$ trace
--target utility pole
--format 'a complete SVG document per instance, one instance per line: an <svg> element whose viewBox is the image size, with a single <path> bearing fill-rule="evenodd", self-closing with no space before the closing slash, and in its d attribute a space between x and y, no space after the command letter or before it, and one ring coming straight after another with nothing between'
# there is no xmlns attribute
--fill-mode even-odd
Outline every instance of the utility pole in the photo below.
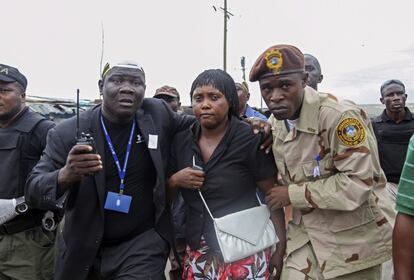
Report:
<svg viewBox="0 0 414 280"><path fill-rule="evenodd" d="M223 70L226 71L227 65L227 16L228 18L227 9L227 0L224 0L224 33L223 50Z"/></svg>
<svg viewBox="0 0 414 280"><path fill-rule="evenodd" d="M243 82L244 80L246 83L245 73L246 68L245 67L245 58L243 55L241 58L241 67L242 67L241 69L243 74L242 75Z"/></svg>
<svg viewBox="0 0 414 280"><path fill-rule="evenodd" d="M230 16L235 16L230 12L228 11L227 6L227 0L224 0L224 7L220 7L220 10L223 12L224 16L224 20L223 45L223 70L226 71L227 65L227 22L230 18ZM214 5L213 8L216 12L217 10L217 9Z"/></svg>
<svg viewBox="0 0 414 280"><path fill-rule="evenodd" d="M100 35L102 35L101 42L101 49L100 64L99 77L101 77L102 73L102 66L104 54L104 25L102 21L101 22L101 30L102 34ZM99 100L103 99L102 98L102 95L99 94Z"/></svg>

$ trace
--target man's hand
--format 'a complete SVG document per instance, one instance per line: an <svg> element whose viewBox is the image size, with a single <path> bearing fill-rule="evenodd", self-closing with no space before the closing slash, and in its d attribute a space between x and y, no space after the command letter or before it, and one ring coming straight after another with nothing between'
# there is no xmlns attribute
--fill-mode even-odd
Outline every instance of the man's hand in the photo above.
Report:
<svg viewBox="0 0 414 280"><path fill-rule="evenodd" d="M271 275L270 279L273 280L279 280L282 271L283 265L283 258L285 253L286 247L286 242L282 243L280 243L284 241L279 241L277 245L276 251L273 254L270 260L269 271L270 275ZM276 270L275 272L274 274L274 270Z"/></svg>
<svg viewBox="0 0 414 280"><path fill-rule="evenodd" d="M261 119L255 118L248 118L244 120L251 125L253 130L254 134L263 133L264 137L263 143L262 144L260 148L265 150L265 153L269 153L272 147L273 139L271 128L271 126L268 122Z"/></svg>
<svg viewBox="0 0 414 280"><path fill-rule="evenodd" d="M88 176L93 174L103 169L101 158L99 154L89 153L92 151L92 147L88 145L75 145L69 152L65 166L59 170L58 179L58 183L59 187L63 187L65 189L69 186L77 182L81 181L84 176Z"/></svg>
<svg viewBox="0 0 414 280"><path fill-rule="evenodd" d="M170 178L168 182L171 187L175 188L179 187L191 189L198 189L203 185L204 181L205 175L204 171L198 170L192 169L194 168L187 167L177 172L173 175Z"/></svg>
<svg viewBox="0 0 414 280"><path fill-rule="evenodd" d="M11 220L17 216L18 214L15 209L16 205L16 200L14 199L0 199L0 225L1 225Z"/></svg>
<svg viewBox="0 0 414 280"><path fill-rule="evenodd" d="M291 204L289 197L288 188L287 186L275 186L268 191L265 199L266 203L271 211L274 211L278 209L282 208Z"/></svg>
<svg viewBox="0 0 414 280"><path fill-rule="evenodd" d="M414 229L414 216L413 216L399 212L397 215L393 233L393 259L394 265L395 279L399 280L403 280L414 279L414 243L412 238L412 234Z"/></svg>

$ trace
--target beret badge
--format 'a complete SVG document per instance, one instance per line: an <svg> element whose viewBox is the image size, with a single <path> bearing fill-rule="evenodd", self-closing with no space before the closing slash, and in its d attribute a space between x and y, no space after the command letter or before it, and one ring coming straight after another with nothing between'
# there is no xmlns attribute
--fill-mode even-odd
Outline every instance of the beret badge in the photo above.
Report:
<svg viewBox="0 0 414 280"><path fill-rule="evenodd" d="M283 63L282 53L277 49L270 49L265 55L266 65L270 71L271 70L274 74L279 74L281 70Z"/></svg>

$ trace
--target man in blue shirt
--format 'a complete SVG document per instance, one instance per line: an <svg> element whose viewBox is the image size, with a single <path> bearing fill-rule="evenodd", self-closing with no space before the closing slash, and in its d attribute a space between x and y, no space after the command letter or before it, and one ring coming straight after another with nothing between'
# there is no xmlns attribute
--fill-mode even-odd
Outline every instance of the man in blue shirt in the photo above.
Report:
<svg viewBox="0 0 414 280"><path fill-rule="evenodd" d="M265 120L267 120L267 117L259 112L250 107L247 103L248 99L249 101L250 95L249 90L246 82L242 82L244 83L235 83L237 91L239 102L239 109L240 117L248 118L253 117Z"/></svg>

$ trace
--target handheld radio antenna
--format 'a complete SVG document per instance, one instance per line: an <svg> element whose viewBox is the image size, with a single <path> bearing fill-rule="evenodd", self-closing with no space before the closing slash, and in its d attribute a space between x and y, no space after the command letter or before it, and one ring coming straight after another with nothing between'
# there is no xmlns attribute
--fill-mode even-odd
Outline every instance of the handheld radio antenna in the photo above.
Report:
<svg viewBox="0 0 414 280"><path fill-rule="evenodd" d="M77 120L76 131L76 135L77 139L80 139L81 134L80 136L79 125L79 89L77 89L77 103L76 116Z"/></svg>

